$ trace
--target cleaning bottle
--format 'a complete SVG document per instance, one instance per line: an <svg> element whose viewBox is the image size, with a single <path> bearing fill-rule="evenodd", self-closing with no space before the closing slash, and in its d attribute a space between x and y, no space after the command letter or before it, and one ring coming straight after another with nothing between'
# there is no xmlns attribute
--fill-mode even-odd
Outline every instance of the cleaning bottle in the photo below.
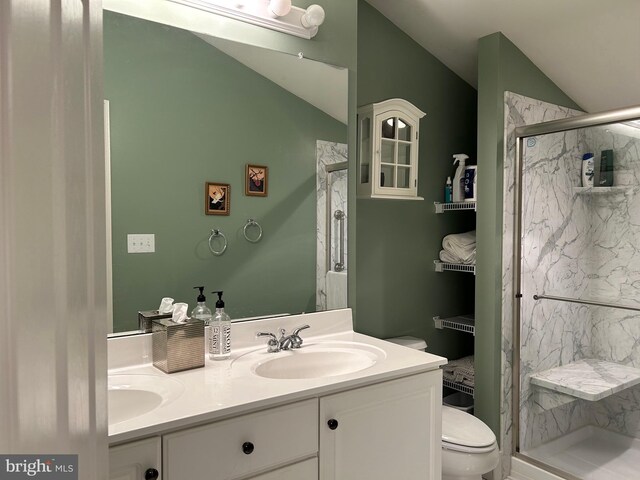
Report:
<svg viewBox="0 0 640 480"><path fill-rule="evenodd" d="M465 162L469 157L465 154L453 154L454 161L453 163L455 166L457 161L457 168L453 179L452 200L454 202L463 202L465 197L464 196L465 167Z"/></svg>
<svg viewBox="0 0 640 480"><path fill-rule="evenodd" d="M191 318L201 320L204 322L205 326L209 324L212 318L212 313L205 303L207 298L203 295L204 286L199 286L197 287L192 287L195 289L199 289L199 294L197 298L197 303L196 307L192 310L191 314Z"/></svg>
<svg viewBox="0 0 640 480"><path fill-rule="evenodd" d="M450 175L449 177L448 175L445 187L445 203L452 203L452 183Z"/></svg>
<svg viewBox="0 0 640 480"><path fill-rule="evenodd" d="M214 291L218 296L215 313L212 319L211 324L212 329L209 346L209 358L213 360L223 360L230 358L231 348L231 321L229 316L225 313L224 308L225 304L222 298L223 291Z"/></svg>

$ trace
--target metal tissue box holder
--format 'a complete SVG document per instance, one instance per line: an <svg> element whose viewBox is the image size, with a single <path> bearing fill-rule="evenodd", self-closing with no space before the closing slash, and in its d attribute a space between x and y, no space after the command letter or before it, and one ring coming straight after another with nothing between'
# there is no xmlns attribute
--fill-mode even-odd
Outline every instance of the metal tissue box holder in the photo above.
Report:
<svg viewBox="0 0 640 480"><path fill-rule="evenodd" d="M172 317L172 312L168 313L160 313L159 310L152 310L148 311L139 311L138 314L139 330L145 333L152 333L152 323L154 320L158 320Z"/></svg>
<svg viewBox="0 0 640 480"><path fill-rule="evenodd" d="M176 323L169 319L161 319L152 321L152 339L153 365L166 373L172 373L204 366L204 322L200 320L192 320L186 323Z"/></svg>

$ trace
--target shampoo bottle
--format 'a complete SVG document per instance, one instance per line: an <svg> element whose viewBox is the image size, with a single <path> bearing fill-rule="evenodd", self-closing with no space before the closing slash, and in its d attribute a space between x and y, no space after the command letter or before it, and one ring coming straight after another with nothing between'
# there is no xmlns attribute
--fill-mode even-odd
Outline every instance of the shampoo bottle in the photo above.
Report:
<svg viewBox="0 0 640 480"><path fill-rule="evenodd" d="M594 157L593 153L587 153L583 155L582 162L581 173L582 183L582 187L594 187Z"/></svg>
<svg viewBox="0 0 640 480"><path fill-rule="evenodd" d="M453 181L452 196L452 202L463 202L465 197L464 196L465 167L465 162L469 157L465 154L453 154L454 161L453 163L455 166L457 161L457 167Z"/></svg>
<svg viewBox="0 0 640 480"><path fill-rule="evenodd" d="M222 298L223 291L214 291L218 296L218 300L216 303L216 309L211 322L211 334L209 346L209 358L213 360L224 360L230 358L231 348L231 321L229 316L225 313L224 308L225 304Z"/></svg>

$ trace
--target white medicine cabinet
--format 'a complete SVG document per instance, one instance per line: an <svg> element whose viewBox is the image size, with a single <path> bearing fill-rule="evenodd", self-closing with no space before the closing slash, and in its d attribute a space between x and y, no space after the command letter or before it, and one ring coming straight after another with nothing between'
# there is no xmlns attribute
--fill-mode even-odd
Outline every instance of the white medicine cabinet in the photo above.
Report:
<svg viewBox="0 0 640 480"><path fill-rule="evenodd" d="M358 109L358 178L357 195L361 198L374 198L424 200L417 196L419 121L426 114L405 99L391 99L363 106Z"/></svg>

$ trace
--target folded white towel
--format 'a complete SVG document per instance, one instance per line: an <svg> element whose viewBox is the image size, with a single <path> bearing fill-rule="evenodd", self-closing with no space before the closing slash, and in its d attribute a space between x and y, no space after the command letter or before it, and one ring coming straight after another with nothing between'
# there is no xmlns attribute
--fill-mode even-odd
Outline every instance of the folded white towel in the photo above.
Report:
<svg viewBox="0 0 640 480"><path fill-rule="evenodd" d="M476 230L459 234L451 234L444 237L442 243L443 249L454 257L458 259L458 263L470 264L475 262L476 242Z"/></svg>
<svg viewBox="0 0 640 480"><path fill-rule="evenodd" d="M439 257L441 261L446 263L461 264L474 265L476 262L476 250L475 250L463 260L450 252L446 250L440 250Z"/></svg>

